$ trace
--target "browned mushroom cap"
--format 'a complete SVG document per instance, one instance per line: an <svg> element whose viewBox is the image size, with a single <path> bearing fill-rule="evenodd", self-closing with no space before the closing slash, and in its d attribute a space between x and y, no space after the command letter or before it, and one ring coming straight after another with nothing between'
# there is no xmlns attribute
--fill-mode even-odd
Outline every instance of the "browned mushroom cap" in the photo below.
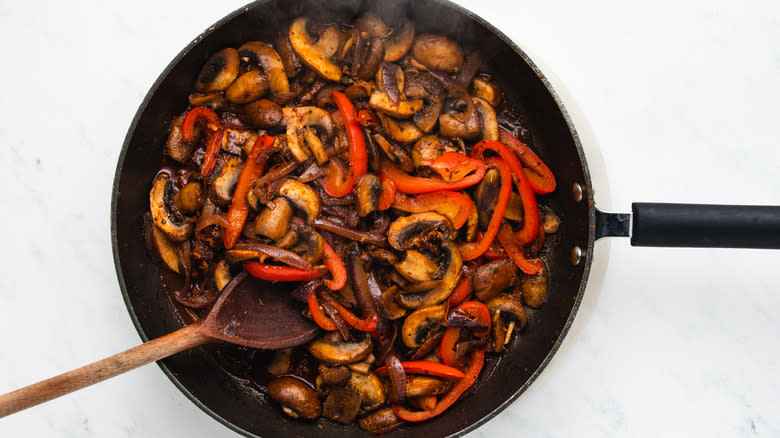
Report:
<svg viewBox="0 0 780 438"><path fill-rule="evenodd" d="M357 73L358 78L364 80L370 80L377 72L381 64L385 57L385 43L381 38L375 37L371 37L365 42L366 46L362 51L362 55L360 61Z"/></svg>
<svg viewBox="0 0 780 438"><path fill-rule="evenodd" d="M341 366L331 367L321 365L319 369L324 383L332 385L343 385L347 383L350 379L352 374L351 370L347 367L342 365Z"/></svg>
<svg viewBox="0 0 780 438"><path fill-rule="evenodd" d="M470 90L474 97L479 97L486 100L493 108L497 107L500 103L503 95L501 90L498 85L484 77L477 76L473 79Z"/></svg>
<svg viewBox="0 0 780 438"><path fill-rule="evenodd" d="M321 404L314 389L300 379L290 376L282 376L271 381L268 385L268 392L269 396L281 404L283 412L293 418L300 418L313 419L319 417L322 409Z"/></svg>
<svg viewBox="0 0 780 438"><path fill-rule="evenodd" d="M452 233L452 229L449 220L444 216L440 214L432 212L423 212L400 217L391 224L387 234L388 238L388 242L394 249L403 251L412 247L416 244L415 240L420 238L420 236L428 235L433 232L437 233L442 241L448 241Z"/></svg>
<svg viewBox="0 0 780 438"><path fill-rule="evenodd" d="M383 292L380 299L381 303L380 309L388 319L393 320L399 319L405 316L408 310L400 306L394 301L399 291L398 285L392 285Z"/></svg>
<svg viewBox="0 0 780 438"><path fill-rule="evenodd" d="M320 166L329 159L318 137L312 131L306 135L306 128L313 127L318 127L324 130L328 136L332 136L334 131L332 118L328 112L316 106L305 106L303 107L286 107L282 109L283 118L287 126L286 134L287 146L290 152L299 163L305 161L310 157L310 153L314 154L317 161ZM303 141L305 141L308 148L303 146Z"/></svg>
<svg viewBox="0 0 780 438"><path fill-rule="evenodd" d="M202 191L201 183L197 181L190 181L179 190L174 197L174 203L177 209L188 214L192 214L200 210L203 206Z"/></svg>
<svg viewBox="0 0 780 438"><path fill-rule="evenodd" d="M275 240L281 239L288 232L293 212L292 207L285 197L275 197L258 216L255 222L255 233L269 238Z"/></svg>
<svg viewBox="0 0 780 438"><path fill-rule="evenodd" d="M510 195L510 197L504 217L509 220L514 221L518 221L522 222L524 219L524 210L522 204L522 199L519 194L513 191Z"/></svg>
<svg viewBox="0 0 780 438"><path fill-rule="evenodd" d="M308 345L308 351L317 359L329 365L340 365L358 362L365 358L371 353L372 343L370 336L366 336L360 341L353 340L343 341L339 333L335 332L330 332L319 338Z"/></svg>
<svg viewBox="0 0 780 438"><path fill-rule="evenodd" d="M423 344L430 335L440 327L446 315L446 310L444 305L438 305L420 308L411 313L404 321L402 328L401 335L404 345L410 348L416 348Z"/></svg>
<svg viewBox="0 0 780 438"><path fill-rule="evenodd" d="M380 37L386 37L390 31L380 16L372 12L366 12L355 20L354 26L371 36Z"/></svg>
<svg viewBox="0 0 780 438"><path fill-rule="evenodd" d="M296 243L292 248L292 250L302 255L302 258L310 263L314 264L320 261L324 250L324 240L320 234L310 227L297 224L293 224L291 230L295 231L296 239Z"/></svg>
<svg viewBox="0 0 780 438"><path fill-rule="evenodd" d="M438 136L434 135L428 135L416 142L412 150L411 157L416 167L425 166L430 166L433 162L436 159L445 152L445 148Z"/></svg>
<svg viewBox="0 0 780 438"><path fill-rule="evenodd" d="M415 30L413 22L407 19L402 19L390 35L389 35L384 39L385 45L385 55L384 60L388 62L393 62L402 58L410 49L414 40Z"/></svg>
<svg viewBox="0 0 780 438"><path fill-rule="evenodd" d="M476 209L478 211L480 226L487 227L491 219L493 211L497 202L498 195L500 188L501 180L499 172L496 169L492 168L485 173L485 175L478 185L475 193Z"/></svg>
<svg viewBox="0 0 780 438"><path fill-rule="evenodd" d="M217 91L222 91L228 88L238 75L240 63L238 53L234 48L226 48L214 54L206 61L197 78L195 84L195 88L198 92L207 93Z"/></svg>
<svg viewBox="0 0 780 438"><path fill-rule="evenodd" d="M219 110L223 110L228 104L227 100L222 92L214 92L202 94L195 92L188 95L188 100L191 106L206 106L216 111Z"/></svg>
<svg viewBox="0 0 780 438"><path fill-rule="evenodd" d="M396 416L390 407L384 407L359 420L360 427L373 434L384 434L396 429L401 426L404 422Z"/></svg>
<svg viewBox="0 0 780 438"><path fill-rule="evenodd" d="M546 264L542 262L542 267L537 274L524 276L521 282L522 298L524 303L529 306L534 308L538 308L546 301L549 276ZM541 261L541 259L537 259L537 261Z"/></svg>
<svg viewBox="0 0 780 438"><path fill-rule="evenodd" d="M405 254L405 258L401 261L395 264L395 268L403 277L412 282L424 282L432 280L439 270L438 265L424 254L414 250L407 250Z"/></svg>
<svg viewBox="0 0 780 438"><path fill-rule="evenodd" d="M303 66L292 46L289 39L289 27L286 27L279 32L278 32L274 41L274 47L282 60L287 76L291 78L297 76L303 68Z"/></svg>
<svg viewBox="0 0 780 438"><path fill-rule="evenodd" d="M512 333L517 326L521 329L525 327L527 318L525 311L519 298L509 294L504 293L497 296L485 303L491 312L492 316L491 332L492 342L491 342L493 351L498 352L504 351L505 347L510 341Z"/></svg>
<svg viewBox="0 0 780 438"><path fill-rule="evenodd" d="M412 397L444 394L450 388L450 383L443 379L429 376L419 375L407 375L406 382L405 397Z"/></svg>
<svg viewBox="0 0 780 438"><path fill-rule="evenodd" d="M475 270L472 280L474 295L479 299L483 301L489 300L510 287L517 284L519 280L516 276L518 269L512 260L506 258L504 259L494 260L479 267Z"/></svg>
<svg viewBox="0 0 780 438"><path fill-rule="evenodd" d="M378 208L378 198L381 192L381 183L379 179L375 174L367 173L358 178L355 182L354 190L356 197L355 208L359 217L364 217L374 211Z"/></svg>
<svg viewBox="0 0 780 438"><path fill-rule="evenodd" d="M224 205L229 204L232 200L232 196L234 188L238 180L244 162L238 157L231 157L222 167L214 181L213 186L214 193L218 202Z"/></svg>
<svg viewBox="0 0 780 438"><path fill-rule="evenodd" d="M308 32L307 28L309 17L299 17L290 25L289 38L290 42L294 50L300 58L302 62L326 79L337 82L341 79L342 73L341 68L330 60L317 45L313 38Z"/></svg>
<svg viewBox="0 0 780 438"><path fill-rule="evenodd" d="M558 216L549 208L545 208L543 211L543 225L544 233L549 234L556 233L560 225L560 220Z"/></svg>
<svg viewBox="0 0 780 438"><path fill-rule="evenodd" d="M352 390L344 387L337 386L330 389L323 407L323 417L345 424L349 424L353 422L359 412L361 403L361 396Z"/></svg>
<svg viewBox="0 0 780 438"><path fill-rule="evenodd" d="M241 112L241 119L253 127L264 129L270 129L278 125L281 121L283 117L282 110L280 106L274 102L266 99L260 99L243 106Z"/></svg>
<svg viewBox="0 0 780 438"><path fill-rule="evenodd" d="M455 73L459 71L464 61L464 55L462 50L456 42L442 35L428 34L422 34L417 37L412 47L412 54L415 60L431 70L439 70L450 73Z"/></svg>
<svg viewBox="0 0 780 438"><path fill-rule="evenodd" d="M194 225L192 222L176 223L170 210L170 205L173 201L174 193L173 184L168 173L160 173L155 180L152 188L150 192L150 210L155 226L163 232L170 239L174 242L181 242L187 239L194 229Z"/></svg>
<svg viewBox="0 0 780 438"><path fill-rule="evenodd" d="M315 46L320 51L324 57L329 58L333 57L337 52L342 41L343 35L338 24L333 23L325 26Z"/></svg>
<svg viewBox="0 0 780 438"><path fill-rule="evenodd" d="M168 155L175 160L181 163L186 164L190 159L195 148L195 143L188 143L183 140L181 133L181 126L185 116L178 116L172 121L166 145L166 150Z"/></svg>
<svg viewBox="0 0 780 438"><path fill-rule="evenodd" d="M388 136L397 141L407 144L413 143L421 138L424 134L415 124L413 121L407 120L398 120L379 112L377 114L380 120L381 124Z"/></svg>
<svg viewBox="0 0 780 438"><path fill-rule="evenodd" d="M361 407L367 412L375 410L381 406L386 401L386 396L384 388L379 378L373 373L364 374L359 372L352 372L352 376L346 386L361 396Z"/></svg>
<svg viewBox="0 0 780 438"><path fill-rule="evenodd" d="M480 128L482 135L482 139L498 141L499 137L499 128L496 113L493 107L485 100L478 97L473 97L473 102L480 120Z"/></svg>
<svg viewBox="0 0 780 438"><path fill-rule="evenodd" d="M144 217L144 235L148 249L151 252L161 259L164 264L172 271L181 274L181 266L179 257L179 253L176 246L168 239L164 233L154 226L151 215L147 213Z"/></svg>
<svg viewBox="0 0 780 438"><path fill-rule="evenodd" d="M215 283L218 291L222 291L232 279L230 272L230 268L228 264L225 260L220 260L215 269L214 273Z"/></svg>
<svg viewBox="0 0 780 438"><path fill-rule="evenodd" d="M467 139L473 139L480 133L479 116L475 108L470 109L472 110L467 109L460 114L441 114L439 117L439 128L442 135L453 138L456 137Z"/></svg>
<svg viewBox="0 0 780 438"><path fill-rule="evenodd" d="M238 54L240 58L248 62L257 63L262 67L263 71L267 77L269 87L274 96L277 97L290 92L289 82L281 59L276 51L266 43L258 41L244 43L238 50Z"/></svg>
<svg viewBox="0 0 780 438"><path fill-rule="evenodd" d="M319 216L321 209L321 199L315 190L310 186L293 179L288 179L279 187L279 195L285 197L294 205L305 213L309 223Z"/></svg>
<svg viewBox="0 0 780 438"><path fill-rule="evenodd" d="M268 82L264 75L259 70L250 70L237 78L227 89L224 94L231 103L242 104L250 102L258 99L264 95L268 88Z"/></svg>

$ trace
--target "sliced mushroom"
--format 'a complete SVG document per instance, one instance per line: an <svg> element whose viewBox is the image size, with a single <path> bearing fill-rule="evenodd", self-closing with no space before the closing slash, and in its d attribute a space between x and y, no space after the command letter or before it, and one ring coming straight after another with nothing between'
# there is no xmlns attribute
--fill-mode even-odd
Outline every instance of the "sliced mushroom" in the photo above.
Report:
<svg viewBox="0 0 780 438"><path fill-rule="evenodd" d="M497 201L500 188L501 180L499 172L495 168L490 168L478 185L475 193L476 209L478 212L480 225L486 229L492 217Z"/></svg>
<svg viewBox="0 0 780 438"><path fill-rule="evenodd" d="M298 378L290 376L282 376L271 381L268 385L268 392L269 396L281 404L283 412L293 418L300 418L313 419L319 417L322 411L322 407L315 390Z"/></svg>
<svg viewBox="0 0 780 438"><path fill-rule="evenodd" d="M557 232L560 225L560 220L558 216L549 208L545 208L543 211L543 228L545 234L552 234Z"/></svg>
<svg viewBox="0 0 780 438"><path fill-rule="evenodd" d="M425 101L425 105L421 110L414 114L413 119L417 127L425 133L430 133L437 123L445 102L446 92L441 83L427 72L418 73L410 75L407 86L406 91L407 96L414 98L420 98Z"/></svg>
<svg viewBox="0 0 780 438"><path fill-rule="evenodd" d="M178 274L182 274L181 269L178 251L175 245L168 239L164 233L155 227L149 213L144 216L144 235L148 249L162 260L166 267Z"/></svg>
<svg viewBox="0 0 780 438"><path fill-rule="evenodd" d="M366 48L362 49L363 54L360 60L359 68L357 72L357 77L362 80L370 80L377 72L381 64L385 57L385 43L381 38L375 37L371 37L366 42Z"/></svg>
<svg viewBox="0 0 780 438"><path fill-rule="evenodd" d="M399 319L403 317L407 314L407 309L400 306L395 302L395 297L399 290L398 285L394 285L387 288L382 294L380 299L381 303L380 309L388 319L393 320Z"/></svg>
<svg viewBox="0 0 780 438"><path fill-rule="evenodd" d="M406 384L405 397L411 397L437 395L446 393L450 386L449 382L443 379L429 376L419 375L407 375L406 380Z"/></svg>
<svg viewBox="0 0 780 438"><path fill-rule="evenodd" d="M354 26L371 36L380 37L386 37L390 31L380 16L372 12L366 12L355 20Z"/></svg>
<svg viewBox="0 0 780 438"><path fill-rule="evenodd" d="M367 412L375 410L381 406L386 401L386 396L384 388L380 380L375 374L371 373L365 374L353 372L351 378L347 384L347 388L351 389L360 395L361 401L361 407Z"/></svg>
<svg viewBox="0 0 780 438"><path fill-rule="evenodd" d="M350 369L346 366L342 366L330 367L322 365L324 366L320 366L320 374L323 378L323 382L332 385L344 385L350 380L352 373Z"/></svg>
<svg viewBox="0 0 780 438"><path fill-rule="evenodd" d="M251 102L258 99L264 95L268 88L268 82L265 76L259 70L250 70L237 78L225 91L225 95L230 102L240 104Z"/></svg>
<svg viewBox="0 0 780 438"><path fill-rule="evenodd" d="M367 173L358 178L355 182L354 190L356 197L355 209L360 217L364 217L374 211L378 208L377 202L382 189L380 180L375 174Z"/></svg>
<svg viewBox="0 0 780 438"><path fill-rule="evenodd" d="M294 229L297 237L297 243L292 248L292 250L302 255L302 258L312 264L319 262L321 260L324 248L324 240L321 235L311 228L311 227L294 224L292 228Z"/></svg>
<svg viewBox="0 0 780 438"><path fill-rule="evenodd" d="M519 280L516 276L518 269L514 262L510 259L506 258L489 262L477 268L474 272L472 280L473 290L475 296L482 301L486 301L496 296L500 293L517 284Z"/></svg>
<svg viewBox="0 0 780 438"><path fill-rule="evenodd" d="M152 188L150 192L150 210L155 226L165 233L166 236L175 242L181 242L187 239L194 229L193 222L175 223L169 207L173 200L174 194L173 184L168 173L160 173L155 180Z"/></svg>
<svg viewBox="0 0 780 438"><path fill-rule="evenodd" d="M414 59L426 67L431 70L440 70L449 73L455 73L459 71L464 61L464 55L462 50L456 42L442 35L430 34L422 34L416 38L412 47L412 54Z"/></svg>
<svg viewBox="0 0 780 438"><path fill-rule="evenodd" d="M324 165L328 160L328 155L324 147L320 138L314 129L310 127L303 128L303 137L309 150L312 152L318 165Z"/></svg>
<svg viewBox="0 0 780 438"><path fill-rule="evenodd" d="M306 214L307 220L309 223L319 216L321 209L321 200L318 194L311 186L292 179L288 179L279 187L279 195L286 198Z"/></svg>
<svg viewBox="0 0 780 438"><path fill-rule="evenodd" d="M521 329L525 327L527 319L525 311L519 299L509 294L501 294L485 303L491 312L492 316L491 331L491 347L494 352L501 352L505 350L507 345L511 339L511 335L517 326Z"/></svg>
<svg viewBox="0 0 780 438"><path fill-rule="evenodd" d="M440 327L446 315L446 310L444 305L438 305L420 308L411 313L404 321L402 328L401 335L404 345L410 348L418 348L425 342L428 337Z"/></svg>
<svg viewBox="0 0 780 438"><path fill-rule="evenodd" d="M223 135L221 149L235 155L240 155L243 150L248 154L256 141L258 135L254 132L249 130L223 129Z"/></svg>
<svg viewBox="0 0 780 438"><path fill-rule="evenodd" d="M372 138L385 154L388 157L403 170L407 172L411 172L415 170L415 166L413 161L404 148L389 141L379 133L375 133Z"/></svg>
<svg viewBox="0 0 780 438"><path fill-rule="evenodd" d="M499 139L499 128L496 113L493 107L484 99L477 97L473 97L473 102L480 119L480 128L482 136L482 139L498 141Z"/></svg>
<svg viewBox="0 0 780 438"><path fill-rule="evenodd" d="M293 349L291 348L282 348L284 349L275 350L271 361L266 368L266 371L273 376L278 376L289 373Z"/></svg>
<svg viewBox="0 0 780 438"><path fill-rule="evenodd" d="M330 389L324 403L322 415L324 417L343 424L349 424L353 422L359 412L361 404L361 396L353 390L343 387L336 386Z"/></svg>
<svg viewBox="0 0 780 438"><path fill-rule="evenodd" d="M290 222L293 212L292 207L285 197L277 197L270 202L257 217L255 224L255 233L269 238L273 240L279 240L286 234L290 228Z"/></svg>
<svg viewBox="0 0 780 438"><path fill-rule="evenodd" d="M405 254L405 258L395 265L396 270L406 279L413 282L423 282L432 280L439 270L438 265L424 254L414 250L408 250Z"/></svg>
<svg viewBox="0 0 780 438"><path fill-rule="evenodd" d="M522 200L519 194L513 191L510 195L510 198L508 202L504 217L509 220L514 221L524 221L524 209L522 204Z"/></svg>
<svg viewBox="0 0 780 438"><path fill-rule="evenodd" d="M283 117L282 110L280 106L274 102L266 99L260 99L243 106L241 112L241 118L252 127L266 129L270 129L278 125L281 121Z"/></svg>
<svg viewBox="0 0 780 438"><path fill-rule="evenodd" d="M215 269L214 274L215 282L217 289L221 292L227 285L232 279L228 263L224 260L220 260Z"/></svg>
<svg viewBox="0 0 780 438"><path fill-rule="evenodd" d="M307 28L309 17L299 17L290 25L289 37L290 43L302 62L326 79L337 82L340 81L342 74L341 68L330 60L318 47L312 36L308 32Z"/></svg>
<svg viewBox="0 0 780 438"><path fill-rule="evenodd" d="M546 264L542 262L542 266L539 272L533 275L525 275L521 281L521 286L523 303L531 307L536 308L540 307L546 300L548 287L549 276ZM541 261L539 258L537 261Z"/></svg>
<svg viewBox="0 0 780 438"><path fill-rule="evenodd" d="M195 148L195 143L188 143L183 140L181 132L181 126L185 116L178 116L172 121L168 138L166 142L166 150L168 155L175 160L181 163L186 164L190 159Z"/></svg>
<svg viewBox="0 0 780 438"><path fill-rule="evenodd" d="M216 111L224 109L228 104L227 100L222 92L214 92L202 94L195 92L197 93L192 93L188 96L188 100L191 106L206 106Z"/></svg>
<svg viewBox="0 0 780 438"><path fill-rule="evenodd" d="M286 137L287 143L287 147L298 162L305 162L310 156L310 151L314 153L318 161L318 164L323 164L327 159L327 155L324 150L321 142L315 141L310 137L304 138L304 132L306 128L313 127L319 127L325 131L328 136L332 136L334 131L332 118L328 112L318 107L312 106L306 106L304 107L286 107L282 109L283 118L287 126ZM302 144L307 139L308 150Z"/></svg>
<svg viewBox="0 0 780 438"><path fill-rule="evenodd" d="M416 244L415 240L420 238L420 236L427 235L433 232L437 233L442 241L448 241L452 233L450 222L445 216L432 212L426 212L413 214L396 219L391 225L387 234L388 238L388 242L394 249L402 251L411 248Z"/></svg>
<svg viewBox="0 0 780 438"><path fill-rule="evenodd" d="M202 68L195 82L195 88L198 92L205 93L219 91L223 91L231 85L238 75L240 62L238 52L232 48L226 48L212 55L206 62Z"/></svg>
<svg viewBox="0 0 780 438"><path fill-rule="evenodd" d="M371 353L372 343L370 336L366 336L361 340L353 340L343 341L339 333L335 332L329 332L308 345L308 351L318 360L329 365L340 365L358 362L364 359Z"/></svg>
<svg viewBox="0 0 780 438"><path fill-rule="evenodd" d="M384 40L385 44L385 55L384 60L388 62L393 62L401 59L410 49L414 40L415 30L413 22L407 19L403 19L396 27Z"/></svg>
<svg viewBox="0 0 780 438"><path fill-rule="evenodd" d="M397 103L392 102L387 92L378 90L374 90L371 95L369 102L371 108L382 111L391 116L398 118L409 118L423 107L424 103L421 99L409 100L401 100Z"/></svg>
<svg viewBox="0 0 780 438"><path fill-rule="evenodd" d="M251 63L258 63L262 68L267 78L268 85L274 97L278 97L290 92L289 82L285 70L284 65L278 53L269 45L263 42L257 41L252 41L244 44L238 49L238 54L240 58Z"/></svg>
<svg viewBox="0 0 780 438"><path fill-rule="evenodd" d="M443 245L442 251L440 271L445 271L441 277L441 283L436 287L423 295L417 294L408 294L399 296L399 300L400 304L408 308L417 308L437 304L447 299L454 289L457 283L460 278L462 265L462 258L456 246L452 242L448 242Z"/></svg>
<svg viewBox="0 0 780 438"><path fill-rule="evenodd" d="M405 422L396 416L392 409L388 407L384 407L359 420L358 422L361 428L373 434L383 434L395 430Z"/></svg>
<svg viewBox="0 0 780 438"><path fill-rule="evenodd" d="M438 136L432 135L428 135L416 142L412 150L411 157L416 167L425 166L430 166L436 158L443 154L445 150L444 146Z"/></svg>
<svg viewBox="0 0 780 438"><path fill-rule="evenodd" d="M471 213L467 221L466 228L466 234L465 238L467 242L471 242L475 241L477 235L479 223L479 217L478 208L472 208ZM466 193L463 195L469 197L473 205L473 199Z"/></svg>
<svg viewBox="0 0 780 438"><path fill-rule="evenodd" d="M202 190L200 182L196 181L190 181L179 190L174 197L174 203L177 209L187 214L192 214L198 212L203 207Z"/></svg>
<svg viewBox="0 0 780 438"><path fill-rule="evenodd" d="M329 58L333 57L337 52L341 43L343 35L338 24L333 23L326 26L322 32L315 46L322 54L324 57Z"/></svg>
<svg viewBox="0 0 780 438"><path fill-rule="evenodd" d="M441 114L439 117L439 130L442 135L453 138L457 137L465 139L474 139L480 132L479 117L476 109L468 110L456 115L452 114Z"/></svg>
<svg viewBox="0 0 780 438"><path fill-rule="evenodd" d="M470 90L474 97L479 97L485 100L494 108L500 104L502 97L502 92L498 85L491 81L483 77L478 76L473 79Z"/></svg>
<svg viewBox="0 0 780 438"><path fill-rule="evenodd" d="M233 191L240 175L244 161L237 157L231 157L222 167L218 175L215 179L213 185L214 192L218 201L224 205L228 204L232 201Z"/></svg>
<svg viewBox="0 0 780 438"><path fill-rule="evenodd" d="M371 369L372 365L376 360L375 356L371 353L367 358L359 362L354 363L346 365L351 371L363 374L369 374Z"/></svg>

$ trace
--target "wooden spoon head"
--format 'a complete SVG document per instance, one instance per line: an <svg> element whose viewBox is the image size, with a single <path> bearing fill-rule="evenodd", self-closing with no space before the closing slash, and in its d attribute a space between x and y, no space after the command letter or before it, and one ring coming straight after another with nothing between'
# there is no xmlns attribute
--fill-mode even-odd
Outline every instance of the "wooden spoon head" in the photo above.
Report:
<svg viewBox="0 0 780 438"><path fill-rule="evenodd" d="M212 338L252 348L277 349L300 345L313 339L319 332L319 328L309 320L302 316L299 309L300 305L291 298L289 290L251 276L243 272L233 279L224 289L208 315L203 321L200 333Z"/></svg>

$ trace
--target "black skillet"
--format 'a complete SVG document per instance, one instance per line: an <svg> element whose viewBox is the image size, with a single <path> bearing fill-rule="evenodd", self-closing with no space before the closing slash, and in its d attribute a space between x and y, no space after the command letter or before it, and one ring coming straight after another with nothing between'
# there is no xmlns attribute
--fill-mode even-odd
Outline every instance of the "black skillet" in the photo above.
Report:
<svg viewBox="0 0 780 438"><path fill-rule="evenodd" d="M270 40L279 27L304 14L319 22L349 22L365 10L373 10L391 24L403 16L413 19L419 31L447 34L460 42L467 53L478 48L484 57L483 70L492 73L504 89L507 106L517 110L512 118L514 126L530 131L530 143L557 176L558 190L540 198L540 202L552 208L561 218L561 227L546 246L544 257L550 269L549 298L542 308L529 311L528 327L503 358L490 360L478 384L478 396L468 395L437 419L391 432L388 436L422 437L459 436L471 431L504 409L532 383L558 348L574 318L586 285L595 240L604 236L632 236L631 245L780 248L780 208L653 204L633 204L633 214L606 214L596 209L586 160L574 126L553 89L532 61L500 32L464 8L441 0L261 0L230 14L192 42L167 67L146 96L131 125L120 155L114 182L112 209L112 239L118 279L132 319L144 342L181 328L182 323L166 291L165 279L145 250L141 230L144 212L148 209L148 189L159 167L170 120L183 111L195 76L209 55L223 47L237 47L247 40ZM236 432L249 436L277 437L299 436L340 437L365 436L356 426L345 427L325 420L314 423L289 420L258 392L230 376L203 348L197 348L160 361L160 366L177 387L203 410Z"/></svg>

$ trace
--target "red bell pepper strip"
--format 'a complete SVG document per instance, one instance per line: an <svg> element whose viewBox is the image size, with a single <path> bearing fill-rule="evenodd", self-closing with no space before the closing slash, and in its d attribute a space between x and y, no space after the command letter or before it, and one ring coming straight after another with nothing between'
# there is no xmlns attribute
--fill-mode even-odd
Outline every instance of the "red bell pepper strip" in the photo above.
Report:
<svg viewBox="0 0 780 438"><path fill-rule="evenodd" d="M424 421L439 415L455 403L460 398L463 393L475 383L484 364L484 350L476 350L472 352L470 362L464 373L464 377L456 382L454 386L442 397L433 409L421 411L412 411L401 405L395 404L391 405L392 410L397 416L403 420L411 422L419 422Z"/></svg>
<svg viewBox="0 0 780 438"><path fill-rule="evenodd" d="M469 174L475 171L484 165L481 160L474 159L454 151L449 151L436 158L431 164L430 167L439 174L444 181L451 182L455 182L461 180Z"/></svg>
<svg viewBox="0 0 780 438"><path fill-rule="evenodd" d="M486 259L491 260L496 260L500 259L507 258L506 252L497 240L494 240L488 248L483 255Z"/></svg>
<svg viewBox="0 0 780 438"><path fill-rule="evenodd" d="M341 182L337 179L325 178L323 181L323 187L330 196L337 197L343 197L352 192L355 180L360 176L366 173L368 168L368 157L362 130L356 113L354 107L347 97L342 92L334 91L332 96L338 108L339 113L343 119L347 134L347 138L349 143L349 157L351 164L350 170L347 176L342 176ZM329 165L329 171L334 167Z"/></svg>
<svg viewBox="0 0 780 438"><path fill-rule="evenodd" d="M497 236L499 241L505 250L507 254L524 273L531 275L538 273L541 268L541 264L539 262L526 259L522 248L518 246L514 240L514 236L512 233L511 228L508 224L504 224L501 228Z"/></svg>
<svg viewBox="0 0 780 438"><path fill-rule="evenodd" d="M491 157L486 160L487 164L497 169L500 175L501 183L497 201L495 208L487 229L481 239L475 242L466 242L458 246L464 261L473 260L481 256L489 247L497 234L508 204L511 193L511 186L512 176L508 166L502 159L495 157Z"/></svg>
<svg viewBox="0 0 780 438"><path fill-rule="evenodd" d="M411 176L399 169L388 160L382 160L380 164L380 178L383 180L388 179L392 179L396 186L398 192L409 194L416 194L440 191L445 190L456 191L470 187L480 182L484 176L486 169L484 163L471 174L456 182L448 182L438 178L428 178Z"/></svg>
<svg viewBox="0 0 780 438"><path fill-rule="evenodd" d="M439 357L443 363L449 366L456 366L458 361L457 360L455 348L460 337L461 331L461 327L448 327L445 331L437 351Z"/></svg>
<svg viewBox="0 0 780 438"><path fill-rule="evenodd" d="M392 179L386 179L381 182L382 189L379 196L377 200L377 208L380 212L386 210L391 207L394 201L397 192L395 184Z"/></svg>
<svg viewBox="0 0 780 438"><path fill-rule="evenodd" d="M333 321L325 314L320 306L318 299L316 295L316 291L312 291L307 298L308 307L314 321L321 329L328 331L333 331L337 330L337 327Z"/></svg>
<svg viewBox="0 0 780 438"><path fill-rule="evenodd" d="M517 231L514 238L515 242L520 246L525 245L531 242L536 238L539 227L539 216L537 203L533 189L516 155L505 145L499 142L490 140L484 140L475 145L471 155L480 159L483 155L484 150L488 149L498 153L507 164L516 180L516 186L520 195L524 211L524 219L523 228Z"/></svg>
<svg viewBox="0 0 780 438"><path fill-rule="evenodd" d="M377 316L375 313L366 319L361 319L349 310L344 307L329 294L323 294L323 299L327 301L327 303L337 311L339 316L349 325L357 330L371 333L375 331L377 326Z"/></svg>
<svg viewBox="0 0 780 438"><path fill-rule="evenodd" d="M500 140L518 156L525 166L524 170L533 189L536 194L545 194L554 191L556 187L556 182L553 173L545 163L541 161L535 153L522 142L513 136L506 130L500 128Z"/></svg>
<svg viewBox="0 0 780 438"><path fill-rule="evenodd" d="M274 144L275 138L271 136L264 135L258 137L242 168L240 175L235 187L231 204L226 215L228 224L224 231L223 236L224 245L227 250L234 246L244 227L249 211L246 196L252 182L263 175L264 165L256 162L262 150L269 148Z"/></svg>
<svg viewBox="0 0 780 438"><path fill-rule="evenodd" d="M454 379L459 379L465 377L464 373L456 368L432 361L421 360L419 361L402 361L401 364L404 370L409 373L416 374L422 374L432 376ZM374 371L379 376L383 376L388 374L388 366L381 366Z"/></svg>
<svg viewBox="0 0 780 438"><path fill-rule="evenodd" d="M471 295L472 289L471 272L467 271L464 272L459 281L450 295L447 300L447 308L450 309L455 307L467 299Z"/></svg>
<svg viewBox="0 0 780 438"><path fill-rule="evenodd" d="M347 275L347 270L341 258L338 254L324 238L323 241L323 260L325 265L331 273L333 279L325 279L324 283L330 290L340 290L346 285Z"/></svg>
<svg viewBox="0 0 780 438"><path fill-rule="evenodd" d="M320 269L305 269L279 265L275 265L261 264L257 262L245 261L243 264L244 269L253 276L264 280L273 281L291 282L296 281L305 281L321 277L324 271Z"/></svg>
<svg viewBox="0 0 780 438"><path fill-rule="evenodd" d="M434 211L446 216L450 221L455 229L458 229L464 225L471 214L473 207L473 201L459 192L445 191L436 192L424 193L413 197L409 197L399 193L396 194L392 207L410 213L416 213Z"/></svg>
<svg viewBox="0 0 780 438"><path fill-rule="evenodd" d="M209 176L213 170L219 152L221 148L223 133L222 125L218 116L212 109L203 106L199 106L191 109L184 118L181 129L182 135L182 139L186 142L191 142L194 138L194 129L197 122L202 121L206 123L209 129L209 133L207 137L205 154L201 166L201 174L205 177Z"/></svg>

